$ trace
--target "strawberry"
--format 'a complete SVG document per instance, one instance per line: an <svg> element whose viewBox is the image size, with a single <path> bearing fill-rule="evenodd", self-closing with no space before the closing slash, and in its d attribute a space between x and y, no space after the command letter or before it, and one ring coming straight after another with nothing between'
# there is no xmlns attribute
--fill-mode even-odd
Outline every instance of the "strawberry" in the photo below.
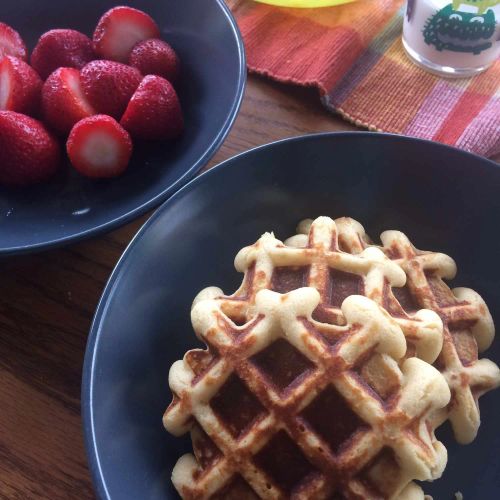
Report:
<svg viewBox="0 0 500 500"><path fill-rule="evenodd" d="M98 23L93 35L94 48L97 54L103 58L125 63L127 62L132 48L140 41L152 38L159 38L160 34L159 28L153 19L145 13L139 10L133 8L122 6L109 9L101 18Z"/></svg>
<svg viewBox="0 0 500 500"><path fill-rule="evenodd" d="M22 60L12 56L5 56L0 62L0 110L9 110L32 115L38 112L39 107L42 82L37 72L30 67L27 63Z"/></svg>
<svg viewBox="0 0 500 500"><path fill-rule="evenodd" d="M6 55L10 55L26 61L27 59L27 49L25 44L18 32L5 23L0 22L0 59Z"/></svg>
<svg viewBox="0 0 500 500"><path fill-rule="evenodd" d="M158 39L151 39L142 41L135 45L130 55L129 62L130 65L137 68L143 75L148 75L152 74L161 76L173 83L177 80L179 73L180 65L178 56L172 47L167 43Z"/></svg>
<svg viewBox="0 0 500 500"><path fill-rule="evenodd" d="M68 134L75 123L82 119L95 114L93 107L89 104L82 90L80 80L80 73L78 69L72 68L59 68L48 77L43 86L42 91L42 111L44 119L49 125L62 134Z"/></svg>
<svg viewBox="0 0 500 500"><path fill-rule="evenodd" d="M41 122L22 114L11 111L0 111L0 183L8 185L24 185L36 183L47 179L57 171L60 163L60 148L56 139L49 133Z"/></svg>
<svg viewBox="0 0 500 500"><path fill-rule="evenodd" d="M120 122L125 129L135 138L150 140L161 139L174 139L183 131L183 116L177 95L171 83L161 77L153 75L147 75L142 81L132 97Z"/></svg>
<svg viewBox="0 0 500 500"><path fill-rule="evenodd" d="M60 67L71 67L79 69L89 62L95 59L92 41L84 34L74 30L68 29L55 29L47 32L40 37L31 55L31 65L40 75L44 80L55 70Z"/></svg>
<svg viewBox="0 0 500 500"><path fill-rule="evenodd" d="M109 115L119 120L125 110L130 99L142 80L142 76L137 69L117 62L105 60L97 60L89 63L82 69L80 77L84 93L93 107L100 113Z"/></svg>
<svg viewBox="0 0 500 500"><path fill-rule="evenodd" d="M96 178L108 178L117 176L123 173L127 168L132 151L132 141L127 131L122 128L118 122L108 115L95 115L78 122L71 131L66 146L68 155L74 168L87 177Z"/></svg>

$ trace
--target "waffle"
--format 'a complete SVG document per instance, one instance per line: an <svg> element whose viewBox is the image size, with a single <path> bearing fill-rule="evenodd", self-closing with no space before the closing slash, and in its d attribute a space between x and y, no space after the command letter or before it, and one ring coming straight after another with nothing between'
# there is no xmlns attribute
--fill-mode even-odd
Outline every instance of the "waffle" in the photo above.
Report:
<svg viewBox="0 0 500 500"><path fill-rule="evenodd" d="M486 304L476 292L467 288L450 289L442 279L453 279L457 271L454 260L441 253L423 251L416 249L405 235L398 231L387 231L381 234L382 247L375 247L366 234L362 225L350 218L336 219L339 247L345 252L361 256L368 250L377 248L402 269L406 276L406 285L402 288L398 282L392 290L393 296L388 292L378 301L393 316L399 316L401 308L411 317L419 307L435 311L443 322L443 347L434 364L446 378L452 393L451 401L447 408L440 411L435 416L439 425L449 418L457 441L464 444L472 441L477 434L480 423L478 398L486 392L500 385L500 370L492 361L485 359L478 360L478 354L489 347L494 337L494 325ZM310 245L311 231L314 232L320 218L315 221L307 220L299 224L298 230L299 234L289 239L285 243L294 247L304 248ZM418 356L432 363L430 358L424 358L417 352Z"/></svg>
<svg viewBox="0 0 500 500"><path fill-rule="evenodd" d="M300 235L291 240L287 247L272 234L266 233L253 245L243 248L235 258L235 268L246 275L241 286L232 296L227 296L218 288L210 287L200 293L195 302L207 293L221 299L223 310L231 317L244 322L254 315L255 294L264 289L285 293L303 286L312 286L320 292L321 301L314 313L314 318L330 324L343 324L344 320L340 307L345 298L354 294L363 295L373 300L390 312L404 332L408 345L408 354L416 356L430 363L434 362L441 351L443 339L441 319L435 312L423 309L410 314L406 313L392 292L406 283L406 275L402 268L387 257L381 249L370 247L354 254L339 246L336 223L328 217L320 217L314 223L308 236ZM302 243L304 248L297 248L298 243Z"/></svg>
<svg viewBox="0 0 500 500"><path fill-rule="evenodd" d="M206 290L194 304L191 316L196 334L209 348L188 351L183 360L173 363L168 381L175 396L162 421L169 432L177 436L191 431L194 455L185 455L179 459L172 473L173 483L183 498L254 499L421 499L424 493L412 480L430 480L440 476L447 461L446 448L435 438L431 414L448 404L450 392L444 377L432 366L417 358L404 359L407 341L397 322L372 300L356 294L343 300L341 308L344 325L332 325L312 318L322 298L317 289L308 287L283 295L266 289L255 293L252 319L241 321L225 311L225 302L216 298L218 290ZM377 387L392 388L381 395Z"/></svg>

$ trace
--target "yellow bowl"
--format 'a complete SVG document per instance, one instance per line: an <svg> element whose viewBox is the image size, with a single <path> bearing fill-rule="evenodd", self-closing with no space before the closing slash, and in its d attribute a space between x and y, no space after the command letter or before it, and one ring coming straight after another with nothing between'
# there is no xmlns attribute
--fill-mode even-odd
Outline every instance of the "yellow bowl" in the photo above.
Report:
<svg viewBox="0 0 500 500"><path fill-rule="evenodd" d="M304 8L326 7L338 5L355 1L356 0L255 0L262 3L285 7Z"/></svg>

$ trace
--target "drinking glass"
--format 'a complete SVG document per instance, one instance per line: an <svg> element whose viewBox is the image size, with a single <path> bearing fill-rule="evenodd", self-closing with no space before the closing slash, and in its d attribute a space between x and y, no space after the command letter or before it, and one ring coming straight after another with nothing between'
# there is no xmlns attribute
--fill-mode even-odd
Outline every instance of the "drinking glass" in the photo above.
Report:
<svg viewBox="0 0 500 500"><path fill-rule="evenodd" d="M403 45L410 58L418 65L436 74L451 77L469 77L486 69L500 56L500 0L439 0L408 0L403 29Z"/></svg>

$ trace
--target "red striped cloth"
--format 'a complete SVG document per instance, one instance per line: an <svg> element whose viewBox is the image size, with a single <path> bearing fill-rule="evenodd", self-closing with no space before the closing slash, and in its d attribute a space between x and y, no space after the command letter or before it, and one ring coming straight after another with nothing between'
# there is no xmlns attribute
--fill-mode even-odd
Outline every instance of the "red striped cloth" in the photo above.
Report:
<svg viewBox="0 0 500 500"><path fill-rule="evenodd" d="M245 41L249 70L282 82L317 87L326 107L361 127L435 140L486 156L500 154L500 59L484 73L469 79L443 79L421 70L409 61L402 47L403 0L363 0L335 7L315 9L290 9L261 4L248 0L227 0L234 12Z"/></svg>

